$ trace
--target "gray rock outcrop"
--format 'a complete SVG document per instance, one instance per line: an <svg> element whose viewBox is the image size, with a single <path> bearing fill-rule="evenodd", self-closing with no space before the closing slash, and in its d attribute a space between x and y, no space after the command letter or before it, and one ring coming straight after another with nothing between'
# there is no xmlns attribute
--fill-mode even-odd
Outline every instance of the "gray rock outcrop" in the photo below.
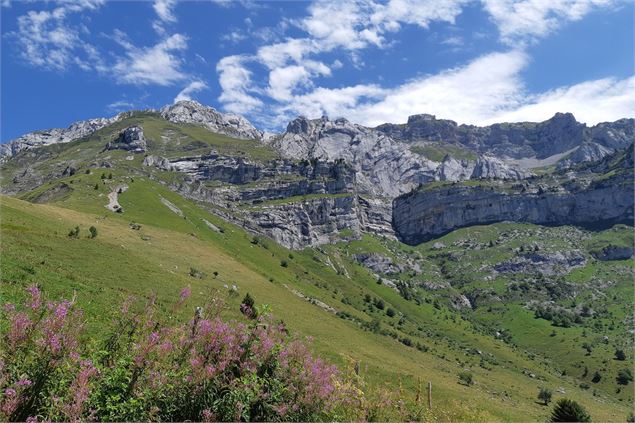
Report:
<svg viewBox="0 0 635 423"><path fill-rule="evenodd" d="M72 124L67 128L57 128L32 132L24 135L14 140L4 144L0 144L0 163L5 161L22 151L42 146L59 143L65 143L77 140L90 135L96 131L105 127L122 119L123 113L111 118L99 118L76 122Z"/></svg>
<svg viewBox="0 0 635 423"><path fill-rule="evenodd" d="M106 145L106 150L110 150L121 149L135 153L144 153L147 149L147 143L142 128L138 126L130 126L119 133L117 138Z"/></svg>
<svg viewBox="0 0 635 423"><path fill-rule="evenodd" d="M255 128L248 120L241 116L229 113L222 113L211 107L206 106L194 101L180 101L175 104L163 107L160 111L161 116L168 121L176 123L188 123L201 125L213 132L227 135L231 137L242 139L262 139L263 133Z"/></svg>

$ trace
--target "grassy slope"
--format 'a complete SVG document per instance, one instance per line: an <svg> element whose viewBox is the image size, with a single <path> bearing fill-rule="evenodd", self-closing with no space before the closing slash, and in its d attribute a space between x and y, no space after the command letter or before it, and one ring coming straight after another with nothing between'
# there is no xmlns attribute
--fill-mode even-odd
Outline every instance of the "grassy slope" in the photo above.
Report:
<svg viewBox="0 0 635 423"><path fill-rule="evenodd" d="M155 291L163 302L174 297L183 286L191 284L195 299L214 289L224 290L223 284L237 284L242 293L249 291L258 302L272 304L275 314L284 319L293 330L315 338L315 349L341 365L349 358L362 361L370 380L379 383L402 378L405 386L412 386L417 378L432 381L435 387L435 402L442 406L452 400L469 401L474 399L497 418L521 420L530 415L541 419L548 411L532 401L541 382L519 379L517 368L534 365L525 359L518 357L503 344L472 333L469 324L460 321L455 323L428 307L420 307L404 300L390 289L376 284L362 268L350 269L353 279L349 280L316 261L310 251L293 254L293 259L288 259L289 252L269 242L257 245L251 243L251 236L203 211L191 203L153 182L139 178L129 184L131 188L119 200L126 211L122 216L103 209L106 199L92 188L94 175L81 175L82 182L73 181L74 192L57 206L32 204L2 196L2 272L3 294L12 299L25 284L39 281L52 296L67 295L76 290L83 306L87 308L90 326L95 332L112 315L119 300L129 294L146 296ZM285 285L335 305L340 310L357 311L329 298L334 290L336 299L342 296L358 297L367 292L380 296L399 310L419 318L417 324L428 325L437 332L444 332L505 358L502 365L487 371L469 363L470 359L457 363L462 355L442 339L428 340L429 344L435 344L434 353L422 353L388 338L360 330L355 324L338 318L295 296ZM625 411L599 402L585 393L567 395L580 400L594 410L594 415L604 420L621 419ZM97 239L70 240L66 234L75 224L79 224L85 237L87 226L94 225L100 230ZM477 385L470 389L456 383L456 373L466 366L473 368ZM159 195L170 200L184 212L187 219L180 218L159 202ZM219 276L198 280L187 275L191 266L210 274L218 270ZM225 229L223 234L205 227L202 217ZM129 229L128 224L131 219L144 225L140 231ZM291 263L287 269L280 266L283 257ZM546 374L547 380L559 386L552 375ZM576 390L564 382L568 392Z"/></svg>

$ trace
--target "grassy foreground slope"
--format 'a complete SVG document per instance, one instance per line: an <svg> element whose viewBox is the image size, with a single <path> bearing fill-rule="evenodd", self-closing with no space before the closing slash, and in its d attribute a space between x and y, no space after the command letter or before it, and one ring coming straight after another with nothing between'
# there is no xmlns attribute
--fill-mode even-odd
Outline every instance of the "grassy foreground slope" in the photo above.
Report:
<svg viewBox="0 0 635 423"><path fill-rule="evenodd" d="M476 404L482 418L504 420L544 420L549 410L534 401L539 385L562 386L568 396L584 404L598 421L623 421L627 408L605 396L597 397L554 375L549 368L513 350L502 342L482 335L468 321L452 318L452 312L435 310L430 304L417 305L405 300L389 287L376 284L373 276L360 266L353 266L338 255L312 250L292 253L267 240L256 240L242 230L219 219L153 181L135 176L134 181L115 172L112 182L101 182L99 174L79 175L61 180L74 188L52 205L40 205L2 196L1 249L2 301L15 298L27 284L38 282L50 296L71 296L75 291L81 306L86 309L89 327L94 334L116 312L120 300L129 295L148 296L155 291L162 303L169 303L185 285L192 286L193 302L215 290L226 292L225 285L236 285L240 293L233 308L237 314L240 297L249 291L258 303L270 304L275 314L297 333L314 337L314 350L341 365L360 360L365 377L374 385L403 383L405 395L414 398L416 381L433 381L435 406L455 409L455 402ZM408 318L403 326L381 317L380 326L401 336L409 336L432 348L425 352L363 328L369 319L356 308L343 302L344 298L359 300L367 295L381 298ZM131 187L119 197L125 213L117 214L105 209L107 185L125 181ZM448 339L461 340L461 344L477 348L495 357L497 364L488 369L472 365L464 350ZM467 365L474 374L475 385L470 387L457 383L457 376ZM332 306L352 317L344 319L301 297L298 293ZM522 369L540 369L541 381L522 375ZM66 234L77 224L83 230L80 239L70 239ZM180 209L185 217L179 216L160 201L162 197ZM93 225L98 229L97 239L87 239L87 228ZM190 276L191 267L206 274L202 279ZM137 230L130 228L131 220L142 226ZM206 221L222 230L212 230ZM95 183L103 185L95 191Z"/></svg>

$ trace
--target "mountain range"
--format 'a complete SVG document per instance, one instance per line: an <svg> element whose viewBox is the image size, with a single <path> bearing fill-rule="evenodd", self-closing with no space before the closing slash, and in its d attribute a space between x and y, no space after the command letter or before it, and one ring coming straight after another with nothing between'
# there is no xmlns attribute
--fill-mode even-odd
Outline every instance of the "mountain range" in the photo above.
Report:
<svg viewBox="0 0 635 423"><path fill-rule="evenodd" d="M155 110L128 111L113 117L77 122L67 128L36 131L0 146L0 173L3 295L13 298L30 283L38 283L49 293L69 295L76 291L96 334L121 295L157 296L160 306L188 285L196 302L213 292L227 293L232 312L239 316L236 290L250 293L258 304L269 304L292 331L315 337L315 349L342 367L351 362L376 385L399 383L413 399L422 379L434 382L435 401L450 411L455 401L476 402L487 418L512 421L545 419L548 409L534 400L542 386L585 405L599 421L623 420L634 397L631 383L619 378L630 362L615 357L620 350L631 360L635 325L632 314L635 119L624 119L589 127L563 112L542 123L504 123L483 127L461 125L429 115L412 115L405 124L384 124L372 129L343 119L297 117L280 134L261 131L241 116L224 113L192 101L183 101ZM465 386L456 375L472 373L477 383ZM95 237L67 235L85 232L93 225Z"/></svg>

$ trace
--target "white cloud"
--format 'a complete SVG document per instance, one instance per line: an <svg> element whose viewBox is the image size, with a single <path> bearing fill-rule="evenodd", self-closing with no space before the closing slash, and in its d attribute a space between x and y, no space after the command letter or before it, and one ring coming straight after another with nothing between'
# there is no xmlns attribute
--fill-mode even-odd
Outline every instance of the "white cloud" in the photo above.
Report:
<svg viewBox="0 0 635 423"><path fill-rule="evenodd" d="M625 117L635 117L635 76L626 79L609 78L587 81L570 86L560 88L529 97L525 103L514 109L496 114L480 123L486 124L505 121L542 121L551 117L557 112L572 112L579 121L592 125L602 122L612 121Z"/></svg>
<svg viewBox="0 0 635 423"><path fill-rule="evenodd" d="M118 42L126 49L126 56L118 59L112 70L120 83L128 83L136 85L153 84L167 86L185 79L187 75L181 68L181 61L174 52L185 50L187 46L187 38L181 34L174 34L155 45L148 48L140 48L132 45L128 40L123 37L123 33L119 32Z"/></svg>
<svg viewBox="0 0 635 423"><path fill-rule="evenodd" d="M509 52L489 54L476 59L465 66L416 79L392 89L383 88L373 85L361 85L340 89L317 88L310 93L293 97L277 111L287 117L297 114L303 114L314 118L326 114L335 117L341 116L372 127L385 122L405 122L410 114L429 113L461 123L488 125L496 122L541 121L548 119L558 112L572 112L578 120L591 125L600 122L635 116L635 77L623 79L607 78L584 82L534 95L528 95L519 75L529 61L525 53L514 50Z"/></svg>
<svg viewBox="0 0 635 423"><path fill-rule="evenodd" d="M321 88L302 96L296 96L285 109L297 109L301 113L314 117L324 113L334 117L343 116L365 125L374 126L386 122L404 122L409 115L426 112L436 114L442 117L458 118L463 122L478 122L489 117L503 107L511 107L519 103L523 92L523 86L518 75L527 62L527 57L519 51L511 51L506 53L495 53L483 56L462 67L447 70L438 74L419 78L392 89L382 88L374 85L356 86L354 90L342 89L332 90Z"/></svg>
<svg viewBox="0 0 635 423"><path fill-rule="evenodd" d="M9 34L16 39L19 47L19 55L25 62L32 66L59 71L63 71L74 65L86 68L93 47L81 40L80 35L86 29L78 25L72 25L67 21L70 14L80 12L87 9L92 10L96 9L103 4L104 0L85 1L70 3L63 3L59 6L49 11L45 10L39 11L32 10L17 18L18 30Z"/></svg>
<svg viewBox="0 0 635 423"><path fill-rule="evenodd" d="M510 44L532 40L545 36L554 31L565 22L579 20L594 9L617 3L613 0L514 0L482 0L485 10L490 14L493 22L498 26L502 40Z"/></svg>
<svg viewBox="0 0 635 423"><path fill-rule="evenodd" d="M203 81L196 80L191 82L182 90L178 94L174 99L174 103L185 100L191 100L190 95L194 93L209 88Z"/></svg>
<svg viewBox="0 0 635 423"><path fill-rule="evenodd" d="M153 6L153 7L159 18L163 21L172 23L177 21L176 17L173 10L176 5L176 0L155 0Z"/></svg>
<svg viewBox="0 0 635 423"><path fill-rule="evenodd" d="M244 114L257 108L262 105L262 101L249 93L254 91L251 80L251 72L245 67L244 62L248 59L244 56L237 55L225 57L218 62L216 69L219 76L219 83L222 89L222 93L219 99L225 106L226 109L233 112Z"/></svg>
<svg viewBox="0 0 635 423"><path fill-rule="evenodd" d="M331 69L325 64L311 58L316 55L338 49L349 52L352 61L359 67L364 63L356 51L372 46L383 48L387 46L384 36L386 32L398 30L401 24L413 24L425 27L432 21L452 22L461 11L461 4L467 0L447 0L443 2L415 0L392 0L385 4L371 1L355 1L323 0L312 3L308 8L308 17L293 22L295 26L306 33L306 37L297 37L260 47L254 56L242 56L237 69L229 70L226 63L216 69L223 69L223 73L219 72L220 78L227 77L232 70L234 76L241 75L241 90L236 90L234 85L230 85L232 92L222 92L219 100L234 111L253 112L253 107L259 107L262 103L252 95L245 95L247 85L252 92L267 92L274 100L285 101L291 99L293 90L299 86L309 89L313 84L313 79L317 77L331 75ZM248 64L259 63L269 69L268 86L263 89L257 89L247 68ZM337 69L343 65L339 60L334 63ZM245 104L239 105L240 98L246 100Z"/></svg>
<svg viewBox="0 0 635 423"><path fill-rule="evenodd" d="M134 103L127 100L119 100L105 106L108 113L116 113L133 109L136 105Z"/></svg>

